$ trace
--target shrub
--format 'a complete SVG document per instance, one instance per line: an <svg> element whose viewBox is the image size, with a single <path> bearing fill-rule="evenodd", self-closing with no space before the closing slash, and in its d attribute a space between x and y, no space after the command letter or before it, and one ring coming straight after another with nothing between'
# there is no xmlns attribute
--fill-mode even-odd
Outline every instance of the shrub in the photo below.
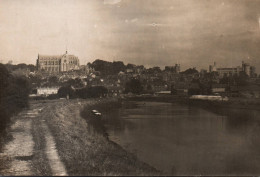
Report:
<svg viewBox="0 0 260 177"><path fill-rule="evenodd" d="M76 97L75 96L75 91L69 86L65 86L60 88L59 87L58 93L58 97L61 98L67 97L68 94L70 98Z"/></svg>
<svg viewBox="0 0 260 177"><path fill-rule="evenodd" d="M4 131L6 127L6 126L10 121L10 117L21 110L23 108L27 107L28 105L28 98L30 90L30 86L28 81L26 77L22 76L15 76L11 75L4 65L0 63L0 116L0 133Z"/></svg>
<svg viewBox="0 0 260 177"><path fill-rule="evenodd" d="M108 90L105 87L101 86L96 86L94 87L90 87L86 88L78 89L76 92L77 97L80 98L86 99L87 98L94 98L103 97L107 94Z"/></svg>
<svg viewBox="0 0 260 177"><path fill-rule="evenodd" d="M143 87L140 81L141 80L135 79L134 78L132 79L126 83L125 90L126 93L130 93L129 92L136 94L140 94L143 90Z"/></svg>

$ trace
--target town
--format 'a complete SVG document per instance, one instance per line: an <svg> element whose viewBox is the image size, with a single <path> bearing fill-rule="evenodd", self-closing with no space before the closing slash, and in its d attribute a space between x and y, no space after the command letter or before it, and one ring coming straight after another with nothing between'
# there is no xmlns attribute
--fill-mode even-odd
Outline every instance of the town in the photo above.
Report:
<svg viewBox="0 0 260 177"><path fill-rule="evenodd" d="M159 67L146 68L142 65L129 64L125 65L122 61L116 61L110 62L98 59L93 62L86 65L80 65L80 60L74 55L68 54L66 50L66 53L60 56L44 55L38 55L36 66L23 64L13 65L10 62L4 65L15 74L20 74L26 76L31 85L31 97L39 98L43 98L72 97L76 95L72 93L84 88L103 88L100 93L96 97L105 96L116 97L128 94L132 94L145 95L149 94L154 95L177 95L181 96L200 95L215 95L232 97L259 98L260 78L256 72L256 68L248 63L242 62L240 66L229 68L219 68L215 61L213 65L209 65L209 70L203 69L199 71L194 68L190 68L181 72L181 64L176 64L173 66L165 66L164 70ZM85 99L87 96L83 94Z"/></svg>

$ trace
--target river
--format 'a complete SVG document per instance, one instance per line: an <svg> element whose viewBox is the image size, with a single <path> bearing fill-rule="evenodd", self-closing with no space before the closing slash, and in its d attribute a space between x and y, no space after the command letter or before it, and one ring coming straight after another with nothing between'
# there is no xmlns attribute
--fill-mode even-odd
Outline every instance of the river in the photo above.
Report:
<svg viewBox="0 0 260 177"><path fill-rule="evenodd" d="M236 110L217 110L213 112L202 108L174 103L150 102L123 102L122 107L109 111L103 118L106 129L110 139L118 144L128 151L134 154L141 160L160 170L166 175L253 175L260 174L260 119L258 111Z"/></svg>

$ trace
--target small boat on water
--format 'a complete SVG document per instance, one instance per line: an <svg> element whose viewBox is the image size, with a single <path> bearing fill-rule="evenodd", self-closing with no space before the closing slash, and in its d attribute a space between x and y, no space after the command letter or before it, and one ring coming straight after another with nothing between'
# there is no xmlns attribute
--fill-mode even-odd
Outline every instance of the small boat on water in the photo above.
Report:
<svg viewBox="0 0 260 177"><path fill-rule="evenodd" d="M90 111L93 113L97 113L99 111L95 110Z"/></svg>
<svg viewBox="0 0 260 177"><path fill-rule="evenodd" d="M95 110L90 111L95 115L97 116L101 116L102 115L99 111Z"/></svg>

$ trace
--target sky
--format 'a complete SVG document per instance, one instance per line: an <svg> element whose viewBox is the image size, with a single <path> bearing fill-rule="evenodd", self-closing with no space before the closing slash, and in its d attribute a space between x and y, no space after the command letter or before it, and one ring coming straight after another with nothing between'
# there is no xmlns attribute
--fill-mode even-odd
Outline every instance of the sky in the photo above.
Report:
<svg viewBox="0 0 260 177"><path fill-rule="evenodd" d="M67 48L69 54L73 54L79 57L81 65L92 62L96 59L111 61L122 61L126 64L131 63L148 67L157 66L161 67L174 65L177 63L181 64L181 70L193 67L207 69L209 65L216 61L218 67L237 67L243 60L256 67L258 74L260 71L260 0L0 0L0 62L5 63L12 59L14 64L20 63L35 64L38 54L53 55L59 55L64 54Z"/></svg>

